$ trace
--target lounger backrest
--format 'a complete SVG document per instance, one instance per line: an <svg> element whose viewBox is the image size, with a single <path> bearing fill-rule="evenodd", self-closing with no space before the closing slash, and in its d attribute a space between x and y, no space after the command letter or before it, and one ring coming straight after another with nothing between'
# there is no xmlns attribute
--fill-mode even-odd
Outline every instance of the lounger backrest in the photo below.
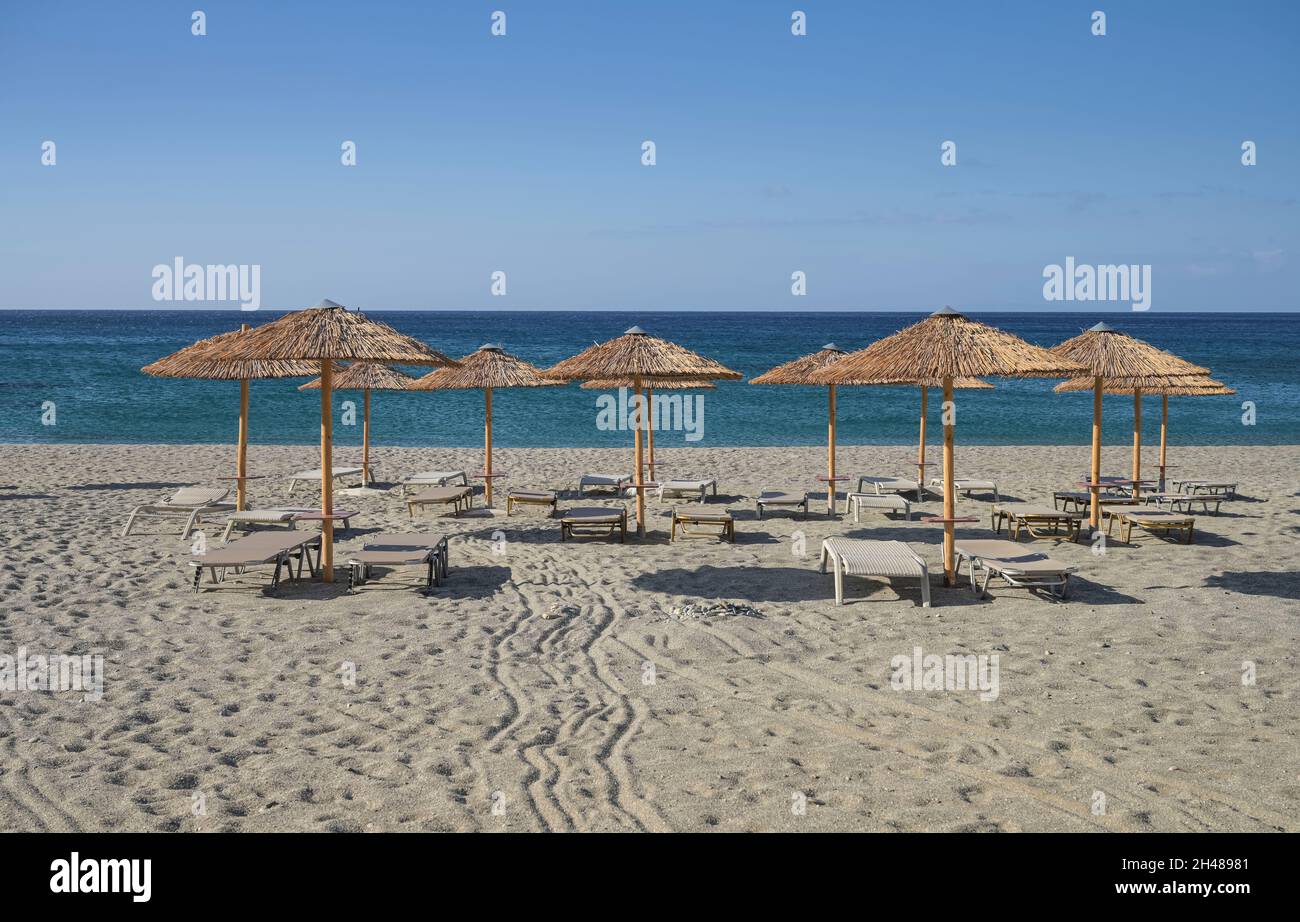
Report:
<svg viewBox="0 0 1300 922"><path fill-rule="evenodd" d="M219 501L229 494L229 489L211 488L186 487L178 490L167 500L168 505L187 506L199 506L208 505Z"/></svg>

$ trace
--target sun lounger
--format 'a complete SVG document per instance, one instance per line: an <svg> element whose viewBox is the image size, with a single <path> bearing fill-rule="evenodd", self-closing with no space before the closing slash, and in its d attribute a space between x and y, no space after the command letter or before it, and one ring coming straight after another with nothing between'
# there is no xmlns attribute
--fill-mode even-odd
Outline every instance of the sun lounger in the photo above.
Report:
<svg viewBox="0 0 1300 922"><path fill-rule="evenodd" d="M292 495L298 482L312 482L319 484L322 478L322 469L297 471L289 476L289 484L287 495ZM332 480L339 482L357 475L363 475L363 486L364 484L364 472L362 466L334 466L332 470Z"/></svg>
<svg viewBox="0 0 1300 922"><path fill-rule="evenodd" d="M915 492L918 503L923 497L923 485L918 481L903 477L887 476L868 476L859 476L856 492L861 494L870 491L877 495L891 493Z"/></svg>
<svg viewBox="0 0 1300 922"><path fill-rule="evenodd" d="M1053 497L1055 506L1064 510L1074 510L1085 511L1090 509L1091 495L1089 491L1055 491ZM1101 506L1114 505L1136 505L1139 501L1130 494L1108 493L1099 493L1099 502Z"/></svg>
<svg viewBox="0 0 1300 922"><path fill-rule="evenodd" d="M769 490L761 491L756 500L756 511L758 519L763 519L766 507L789 507L792 511L801 509L802 517L806 518L808 514L809 498L807 493L795 493L783 491Z"/></svg>
<svg viewBox="0 0 1300 922"><path fill-rule="evenodd" d="M670 541L676 541L679 528L682 537L714 537L734 543L735 539L734 518L729 511L708 512L678 508L674 508L672 513Z"/></svg>
<svg viewBox="0 0 1300 922"><path fill-rule="evenodd" d="M1080 525L1084 517L1083 513L1066 511L1030 503L993 504L991 515L991 526L995 533L999 533L1004 522L1013 541L1017 540L1023 527L1032 537L1047 537L1060 536L1062 527L1068 540L1075 540L1078 536Z"/></svg>
<svg viewBox="0 0 1300 922"><path fill-rule="evenodd" d="M1162 507L1167 505L1176 510L1184 505L1190 512L1193 505L1199 504L1208 515L1211 511L1210 506L1213 505L1213 513L1218 514L1222 502L1233 502L1232 498L1225 493L1215 492L1187 493L1181 492L1159 492L1146 494L1142 501Z"/></svg>
<svg viewBox="0 0 1300 922"><path fill-rule="evenodd" d="M459 515L463 508L472 508L473 492L469 486L452 486L427 489L406 498L409 517L413 519L416 508L428 505L451 505L455 516Z"/></svg>
<svg viewBox="0 0 1300 922"><path fill-rule="evenodd" d="M984 479L962 478L955 478L955 492L969 496L976 491L992 492L995 503L1000 501L997 484L995 481ZM943 478L931 478L930 486L943 490Z"/></svg>
<svg viewBox="0 0 1300 922"><path fill-rule="evenodd" d="M887 578L920 579L922 607L930 607L930 585L927 564L906 544L899 541L881 541L833 537L823 540L820 566L821 572L825 573L828 559L833 566L836 604L843 604L843 579L845 575Z"/></svg>
<svg viewBox="0 0 1300 922"><path fill-rule="evenodd" d="M298 560L297 576L300 577L304 559L314 577L319 567L320 532L268 531L246 535L227 545L208 549L206 553L192 557L189 564L194 568L193 592L199 592L203 570L207 569L213 582L218 582L230 568L240 573L248 567L274 564L270 587L273 591L279 585L281 568L287 568L293 578L292 558L296 556ZM312 563L311 549L317 549L318 562Z"/></svg>
<svg viewBox="0 0 1300 922"><path fill-rule="evenodd" d="M852 513L854 523L859 523L861 511L865 509L880 509L889 512L902 513L909 522L912 518L911 503L901 495L894 493L882 493L852 492L847 495L845 509L846 513Z"/></svg>
<svg viewBox="0 0 1300 922"><path fill-rule="evenodd" d="M319 512L319 508L287 507L276 508L235 511L228 514L225 530L222 537L223 542L229 541L231 533L239 526L252 525L273 525L284 524L290 529L296 528L295 515ZM352 510L335 510L333 514L345 516L342 519L344 529L349 528Z"/></svg>
<svg viewBox="0 0 1300 922"><path fill-rule="evenodd" d="M1236 498L1238 483L1233 481L1195 479L1183 480L1173 480L1174 491L1196 494L1197 493L1216 493L1223 494L1230 498Z"/></svg>
<svg viewBox="0 0 1300 922"><path fill-rule="evenodd" d="M448 573L448 538L436 535L412 533L374 535L365 542L361 551L352 552L347 559L349 570L349 591L369 580L372 567L396 568L406 566L421 566L426 568L425 591L439 584Z"/></svg>
<svg viewBox="0 0 1300 922"><path fill-rule="evenodd" d="M553 515L557 508L557 493L549 491L513 489L508 492L507 499L507 516L512 515L515 505L531 505L549 507L548 515Z"/></svg>
<svg viewBox="0 0 1300 922"><path fill-rule="evenodd" d="M229 493L229 489L187 487L178 490L170 497L160 502L136 506L129 515L122 532L123 537L130 534L134 524L140 516L185 517L185 523L181 533L182 539L187 538L196 524L201 521L202 515L234 509L234 504L221 502Z"/></svg>
<svg viewBox="0 0 1300 922"><path fill-rule="evenodd" d="M566 511L560 520L562 541L574 536L590 536L603 534L612 538L617 531L620 543L625 542L627 530L627 510L623 507L614 508L606 507L578 507Z"/></svg>
<svg viewBox="0 0 1300 922"><path fill-rule="evenodd" d="M1044 589L1055 599L1062 600L1066 597L1069 574L1076 569L1053 559L1043 553L1030 551L1015 542L1002 539L983 539L979 540L958 540L955 545L959 570L962 560L967 563L972 589L977 596L985 597L990 580L996 576L1013 588Z"/></svg>
<svg viewBox="0 0 1300 922"><path fill-rule="evenodd" d="M1185 532L1184 543L1190 544L1193 540L1195 518L1191 514L1176 512L1156 506L1132 506L1109 509L1105 511L1110 520L1106 534L1110 535L1116 521L1120 522L1122 529L1122 541L1126 544L1130 543L1132 529L1137 526L1151 534L1174 532Z"/></svg>
<svg viewBox="0 0 1300 922"><path fill-rule="evenodd" d="M620 475L593 473L584 473L580 478L577 490L580 495L589 487L609 488L619 493L625 487L634 483L633 478L629 475Z"/></svg>
<svg viewBox="0 0 1300 922"><path fill-rule="evenodd" d="M469 486L466 472L462 470L449 470L445 471L423 471L412 474L402 481L402 492L405 497L411 488L446 486L454 481L458 481L463 486Z"/></svg>
<svg viewBox="0 0 1300 922"><path fill-rule="evenodd" d="M682 479L676 479L660 482L658 489L658 498L661 502L667 497L697 496L700 503L705 503L706 491L711 488L713 496L717 494L717 481L713 479L690 480Z"/></svg>

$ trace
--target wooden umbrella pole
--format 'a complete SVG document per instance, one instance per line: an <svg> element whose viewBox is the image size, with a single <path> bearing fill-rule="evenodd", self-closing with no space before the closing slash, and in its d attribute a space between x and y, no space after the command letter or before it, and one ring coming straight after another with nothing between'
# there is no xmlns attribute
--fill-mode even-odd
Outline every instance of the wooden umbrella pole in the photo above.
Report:
<svg viewBox="0 0 1300 922"><path fill-rule="evenodd" d="M370 432L370 418L371 390L367 387L363 392L363 455L362 459L363 475L363 485L368 487L371 481L371 476L369 462Z"/></svg>
<svg viewBox="0 0 1300 922"><path fill-rule="evenodd" d="M1141 448L1142 426L1142 404L1140 387L1134 389L1134 423L1132 461L1132 478L1135 482L1141 479ZM1136 483L1134 488L1135 496L1140 489Z"/></svg>
<svg viewBox="0 0 1300 922"><path fill-rule="evenodd" d="M243 511L246 507L247 447L247 440L250 380L245 378L240 380L240 410L238 436L236 483L236 507L238 511Z"/></svg>
<svg viewBox="0 0 1300 922"><path fill-rule="evenodd" d="M928 403L928 389L927 385L921 385L921 394L919 435L918 456L918 475L917 480L919 487L917 496L922 496L925 482L926 429L927 425Z"/></svg>
<svg viewBox="0 0 1300 922"><path fill-rule="evenodd" d="M244 378L240 380L240 409L237 450L236 493L236 506L238 512L246 509L247 447L247 441L250 383L249 379ZM245 323L241 325L241 331L249 330L249 325Z"/></svg>
<svg viewBox="0 0 1300 922"><path fill-rule="evenodd" d="M955 506L954 441L955 416L953 402L953 379L946 375L943 380L943 449L944 493L943 503L944 531L944 552L945 584L951 587L956 585L955 545Z"/></svg>
<svg viewBox="0 0 1300 922"><path fill-rule="evenodd" d="M1100 490L1099 481L1100 475L1102 407L1103 380L1101 376L1094 376L1094 390L1090 480L1090 527L1095 530L1100 527Z"/></svg>
<svg viewBox="0 0 1300 922"><path fill-rule="evenodd" d="M1160 445L1159 458L1159 480L1158 489L1163 492L1165 490L1166 470L1167 423L1168 395L1162 395L1161 407Z"/></svg>
<svg viewBox="0 0 1300 922"><path fill-rule="evenodd" d="M485 505L491 508L493 501L492 421L492 387L484 388L485 396L485 466L484 470L485 482Z"/></svg>
<svg viewBox="0 0 1300 922"><path fill-rule="evenodd" d="M640 380L637 379L635 389L637 407L634 433L635 475L636 498L635 502L638 536L643 536L645 532L644 522L645 514L645 492L642 473L643 469L643 456L642 415L644 411L643 390Z"/></svg>
<svg viewBox="0 0 1300 922"><path fill-rule="evenodd" d="M836 405L836 386L833 384L828 387L829 394L828 399L828 490L827 494L828 514L833 514L836 491L836 418L837 414Z"/></svg>
<svg viewBox="0 0 1300 922"><path fill-rule="evenodd" d="M332 465L332 407L333 363L332 359L322 359L321 364L320 386L321 394L321 441L322 507L321 572L322 581L328 583L333 581L333 525L329 517L332 513L332 492L333 488Z"/></svg>
<svg viewBox="0 0 1300 922"><path fill-rule="evenodd" d="M653 388L647 387L646 392L647 407L648 411L647 416L648 424L647 429L649 478L651 482L656 481L654 439L653 410Z"/></svg>

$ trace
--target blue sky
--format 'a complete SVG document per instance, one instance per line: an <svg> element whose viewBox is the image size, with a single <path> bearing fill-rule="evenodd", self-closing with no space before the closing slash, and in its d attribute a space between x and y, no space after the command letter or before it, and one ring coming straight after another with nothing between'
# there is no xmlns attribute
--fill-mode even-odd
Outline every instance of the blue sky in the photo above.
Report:
<svg viewBox="0 0 1300 922"><path fill-rule="evenodd" d="M741 0L673 2L218 3L11 3L0 30L0 308L177 308L151 300L152 266L170 262L260 264L264 308L297 309L325 297L370 309L760 309L797 310L1056 309L1042 299L1043 266L1062 262L1151 264L1154 310L1296 310L1299 233L1300 4L1158 2L891 3ZM790 11L807 11L808 36L790 35ZM790 296L791 271L807 272L808 296ZM507 271L508 296L491 297L489 275ZM507 36L488 34L492 10L507 12ZM1240 165L1242 140L1258 143L1258 166ZM192 9L207 12L207 36L190 34ZM340 165L342 141L356 141L358 166ZM1090 34L1090 12L1107 12L1107 36ZM957 166L940 165L942 141L957 142ZM658 165L641 166L641 142L657 143ZM42 141L57 143L57 166L40 165Z"/></svg>

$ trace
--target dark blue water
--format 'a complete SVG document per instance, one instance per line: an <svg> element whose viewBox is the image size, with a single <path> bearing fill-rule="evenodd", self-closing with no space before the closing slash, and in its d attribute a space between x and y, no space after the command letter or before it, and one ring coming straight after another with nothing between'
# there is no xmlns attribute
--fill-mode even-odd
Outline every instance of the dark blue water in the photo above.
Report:
<svg viewBox="0 0 1300 922"><path fill-rule="evenodd" d="M138 368L199 339L278 315L227 311L0 311L0 442L232 443L237 434L238 384L151 378ZM637 324L752 376L830 342L856 350L921 318L921 314L376 312L370 314L456 358L491 340L543 367ZM1173 444L1300 444L1300 314L1133 314L1106 318L1121 329L1204 366L1239 392L1235 397L1170 398L1170 437ZM996 390L958 393L958 433L962 443L1083 444L1090 438L1091 399L1087 394L1053 395L1053 380L994 380ZM726 382L705 396L704 437L697 445L818 445L825 441L826 389ZM596 427L596 392L571 387L499 391L494 400L494 438L500 446L611 446L628 444L627 432L602 431ZM474 446L482 443L482 396L480 392L381 392L374 396L372 426L376 445ZM916 439L918 391L909 387L841 388L839 403L840 440L847 444L906 444ZM319 438L319 395L295 389L302 380L253 382L249 439L255 443L313 443ZM1054 345L1103 318L1093 313L989 313L975 316L1043 346ZM1126 442L1132 427L1132 397L1106 397L1105 440ZM1149 397L1144 415L1147 441L1158 438L1159 400ZM359 441L359 430L335 421L338 442ZM1242 401L1256 404L1256 425L1242 425ZM56 407L56 425L42 425L42 405L50 400ZM663 432L657 444L683 444L683 433ZM931 401L932 427L938 425L938 396Z"/></svg>

